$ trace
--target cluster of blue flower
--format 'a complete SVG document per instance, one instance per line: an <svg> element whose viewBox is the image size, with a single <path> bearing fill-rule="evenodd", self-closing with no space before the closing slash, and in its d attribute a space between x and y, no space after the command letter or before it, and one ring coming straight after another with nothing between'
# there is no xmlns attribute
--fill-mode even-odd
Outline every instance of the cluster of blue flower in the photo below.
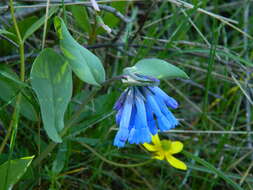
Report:
<svg viewBox="0 0 253 190"><path fill-rule="evenodd" d="M131 144L140 144L147 143L151 142L152 136L157 134L159 129L163 132L171 129L178 125L178 121L171 112L168 108L176 109L178 105L177 101L168 95L156 85L149 85L147 86L131 86L126 89L121 95L115 104L114 108L117 112L116 117L116 122L118 126L119 124L119 129L114 140L114 145L118 147L123 147L127 141ZM154 79L152 80L156 81L159 79Z"/></svg>

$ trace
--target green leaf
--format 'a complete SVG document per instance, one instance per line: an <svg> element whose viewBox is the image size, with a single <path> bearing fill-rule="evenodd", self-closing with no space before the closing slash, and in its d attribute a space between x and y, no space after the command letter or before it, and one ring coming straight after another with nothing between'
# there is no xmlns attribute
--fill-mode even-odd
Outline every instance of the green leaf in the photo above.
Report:
<svg viewBox="0 0 253 190"><path fill-rule="evenodd" d="M23 41L24 41L36 31L44 24L45 19L45 15L42 17L34 23L26 30L24 35L23 37ZM58 9L58 7L54 7L50 9L48 15L48 20Z"/></svg>
<svg viewBox="0 0 253 190"><path fill-rule="evenodd" d="M26 157L14 160L12 160L8 161L1 165L0 166L0 189L3 190L10 190L18 181L26 171L32 160L33 160L34 156L30 156L32 157Z"/></svg>
<svg viewBox="0 0 253 190"><path fill-rule="evenodd" d="M52 166L52 170L55 175L57 175L63 170L65 163L68 159L67 158L68 151L67 147L67 143L65 142L61 144L60 143L57 154Z"/></svg>
<svg viewBox="0 0 253 190"><path fill-rule="evenodd" d="M105 81L105 72L102 64L98 57L88 50L80 45L78 42L76 42L67 29L62 19L58 17L55 17L54 23L57 34L60 40L60 46L63 53L68 60L71 67L74 72L81 80L90 84L100 86L98 85Z"/></svg>
<svg viewBox="0 0 253 190"><path fill-rule="evenodd" d="M14 82L18 85L22 86L23 87L28 87L29 89L29 86L25 83L21 81L16 77L14 73L10 73L5 70L1 70L1 67L0 69L0 76L2 76Z"/></svg>
<svg viewBox="0 0 253 190"><path fill-rule="evenodd" d="M189 152L185 151L181 152L188 157L194 160L195 160L195 161L209 169L211 171L218 175L220 177L233 187L234 189L239 190L244 190L241 187L230 178L226 176L223 172L216 168L212 165L204 160L194 155Z"/></svg>
<svg viewBox="0 0 253 190"><path fill-rule="evenodd" d="M29 27L35 24L38 19L38 17L34 16L29 17L25 18L20 21L18 21L19 30L22 38L23 38L28 28L31 28ZM15 36L11 35L8 35L9 38L13 40L13 41L18 43L18 39L16 35ZM7 29L10 33L11 33L15 34L15 30L14 26L11 27Z"/></svg>
<svg viewBox="0 0 253 190"><path fill-rule="evenodd" d="M1 34L9 35L14 37L17 36L13 33L3 29L0 29L0 34Z"/></svg>
<svg viewBox="0 0 253 190"><path fill-rule="evenodd" d="M38 98L41 110L43 123L48 136L55 142L63 142L59 134L64 126L64 114L66 110L72 95L72 79L71 70L66 60L61 56L53 50L48 48L42 51L35 60L32 67L31 74L31 83L34 90Z"/></svg>
<svg viewBox="0 0 253 190"><path fill-rule="evenodd" d="M70 9L77 24L82 30L88 33L90 33L91 29L90 23L89 20L90 20L89 18L85 7L81 5L74 5L70 6Z"/></svg>
<svg viewBox="0 0 253 190"><path fill-rule="evenodd" d="M154 58L146 58L148 59L143 59L137 62L133 67L129 67L124 69L124 73L127 74L130 72L131 73L135 73L150 76L158 78L158 79L169 78L169 79L174 78L180 77L181 78L189 78L186 73L177 67L163 60Z"/></svg>
<svg viewBox="0 0 253 190"><path fill-rule="evenodd" d="M22 93L21 102L21 114L30 120L35 121L37 120L37 113L35 109L33 104L30 102L31 96L31 95L28 90L25 89L25 87L29 87L28 85L21 81L19 79L15 72L14 72L9 68L4 65L0 66L0 90L1 88L0 99L1 99L11 105L14 106L15 98L20 91Z"/></svg>

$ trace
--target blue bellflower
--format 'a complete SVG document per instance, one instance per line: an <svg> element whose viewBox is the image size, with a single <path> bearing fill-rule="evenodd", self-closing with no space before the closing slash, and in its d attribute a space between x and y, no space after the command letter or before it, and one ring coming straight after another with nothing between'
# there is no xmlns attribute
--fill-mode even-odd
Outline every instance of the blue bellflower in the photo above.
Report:
<svg viewBox="0 0 253 190"><path fill-rule="evenodd" d="M116 118L116 122L119 127L119 129L114 140L114 145L118 147L123 147L127 141L131 144L137 144L150 143L152 139L152 135L156 135L159 129L162 132L167 131L175 127L179 123L172 113L168 108L176 109L178 105L177 101L168 95L156 85L150 85L146 86L131 86L126 89L121 95L115 104L113 108L117 111ZM151 77L137 75L145 80L147 79L156 82L160 80Z"/></svg>

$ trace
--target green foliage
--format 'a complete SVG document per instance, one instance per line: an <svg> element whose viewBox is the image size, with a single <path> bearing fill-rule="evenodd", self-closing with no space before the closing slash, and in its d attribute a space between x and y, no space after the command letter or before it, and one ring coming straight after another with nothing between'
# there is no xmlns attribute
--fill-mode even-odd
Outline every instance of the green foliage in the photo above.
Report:
<svg viewBox="0 0 253 190"><path fill-rule="evenodd" d="M24 174L31 163L34 157L35 156L30 156L32 157L26 157L14 160L11 160L6 162L1 165L0 166L0 189L3 190L11 190L13 187L23 175Z"/></svg>
<svg viewBox="0 0 253 190"><path fill-rule="evenodd" d="M67 144L66 142L61 144L60 144L57 154L57 155L53 163L52 171L54 174L58 174L63 170L65 162L67 158Z"/></svg>
<svg viewBox="0 0 253 190"><path fill-rule="evenodd" d="M9 68L5 66L1 66L0 69L0 89L1 87L2 91L0 94L0 98L8 104L10 104L15 107L14 102L16 101L14 101L18 93L20 92L22 93L21 102L21 114L30 120L35 121L37 120L37 113L35 108L32 102L31 101L31 96L30 92L26 89L24 88L28 86L26 83L21 82L15 72L14 72Z"/></svg>
<svg viewBox="0 0 253 190"><path fill-rule="evenodd" d="M170 79L179 77L180 78L189 78L186 73L177 67L163 60L154 58L151 58L147 59L143 59L137 62L133 67L127 68L124 69L124 73L127 74L128 72L133 73L135 73L150 76L155 77L159 79Z"/></svg>
<svg viewBox="0 0 253 190"><path fill-rule="evenodd" d="M50 1L50 6L46 7L46 0L41 4L36 1L15 1L14 6L16 26L9 9L12 0L0 2L0 11L0 120L0 190L4 190L3 186L6 179L6 168L8 163L10 177L7 185L12 184L14 190L43 189L57 190L64 189L89 190L140 189L178 190L199 189L212 190L253 189L252 164L252 91L252 61L253 57L252 44L253 28L251 24L253 20L251 1L226 1L222 0L210 1L205 0L169 1L107 1L99 4L101 11L95 11L88 1ZM161 78L160 87L170 96L176 99L180 106L172 112L180 120L180 125L167 133L159 133L161 139L179 140L184 143L184 152L178 157L187 164L189 169L185 172L174 169L163 161L153 160L143 147L129 144L123 149L114 148L113 141L118 128L115 122L115 113L113 105L125 88L121 80L125 79L123 75L129 74L136 77L139 85L148 84L135 73ZM31 165L32 158L13 160L30 154L36 156ZM24 49L17 38L17 26L21 36ZM101 25L106 25L112 29L111 33L106 32ZM46 49L41 49L44 34ZM25 65L23 71L21 62L23 57Z"/></svg>
<svg viewBox="0 0 253 190"><path fill-rule="evenodd" d="M31 25L29 27L25 32L23 37L23 41L24 41L36 31L43 25L45 20L45 16L43 16L34 23ZM56 7L54 7L49 10L48 19L59 9Z"/></svg>
<svg viewBox="0 0 253 190"><path fill-rule="evenodd" d="M105 11L102 18L105 24L109 26L111 28L113 28L117 26L121 20L117 17L111 13ZM123 14L125 14L126 10L127 4L126 2L120 2L114 1L116 2L111 2L109 5L118 11Z"/></svg>
<svg viewBox="0 0 253 190"><path fill-rule="evenodd" d="M16 35L6 30L2 29L0 29L0 34L3 34L11 36L15 36Z"/></svg>
<svg viewBox="0 0 253 190"><path fill-rule="evenodd" d="M57 33L57 34L60 40L60 46L63 53L68 60L71 67L75 74L82 80L90 84L99 86L105 79L105 72L102 64L98 57L85 48L83 47L77 42L74 39L70 34L65 25L62 19L56 16L54 22Z"/></svg>
<svg viewBox="0 0 253 190"><path fill-rule="evenodd" d="M70 68L66 60L61 56L51 49L44 49L35 60L31 72L31 83L34 90L38 98L41 110L43 125L48 135L53 141L58 142L62 142L60 135L60 133L64 127L64 114L66 110L72 95L72 77Z"/></svg>
<svg viewBox="0 0 253 190"><path fill-rule="evenodd" d="M86 8L80 5L74 5L70 7L71 13L72 11L73 16L75 19L78 27L79 27L85 32L90 33L91 31L91 26L89 20L88 14L87 13Z"/></svg>
<svg viewBox="0 0 253 190"><path fill-rule="evenodd" d="M31 36L31 29L33 28L32 26L36 25L37 21L38 21L38 17L34 16L30 16L32 17L29 17L18 22L19 27L21 36L22 38L26 37L25 38L29 37L30 34ZM14 34L15 34L15 36L14 36L11 34L7 36L10 37L13 41L18 42L18 39L16 35L15 33L15 29L14 27L10 27L9 29L8 27L8 31Z"/></svg>
<svg viewBox="0 0 253 190"><path fill-rule="evenodd" d="M194 160L204 166L209 170L214 172L216 174L222 178L235 189L238 190L242 190L242 188L236 183L228 177L227 176L227 175L223 173L223 172L216 168L212 165L204 160L194 155L189 152L184 151L183 154L184 154L188 157Z"/></svg>

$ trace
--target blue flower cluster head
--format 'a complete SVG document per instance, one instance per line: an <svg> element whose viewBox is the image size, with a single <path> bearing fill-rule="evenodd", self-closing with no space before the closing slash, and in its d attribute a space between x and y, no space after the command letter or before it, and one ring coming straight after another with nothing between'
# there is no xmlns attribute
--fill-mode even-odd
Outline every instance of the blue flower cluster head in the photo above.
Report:
<svg viewBox="0 0 253 190"><path fill-rule="evenodd" d="M157 86L157 80L159 85L159 80L155 78L144 76L138 75L145 80L150 80L155 83L145 86L131 86L126 89L121 95L115 104L113 108L117 111L116 118L116 122L119 127L119 129L114 140L114 145L118 147L123 147L127 141L131 144L140 144L147 143L151 142L151 136L157 134L159 129L162 132L167 131L175 127L179 122L168 108L176 109L179 106L176 100L169 96L162 90Z"/></svg>

